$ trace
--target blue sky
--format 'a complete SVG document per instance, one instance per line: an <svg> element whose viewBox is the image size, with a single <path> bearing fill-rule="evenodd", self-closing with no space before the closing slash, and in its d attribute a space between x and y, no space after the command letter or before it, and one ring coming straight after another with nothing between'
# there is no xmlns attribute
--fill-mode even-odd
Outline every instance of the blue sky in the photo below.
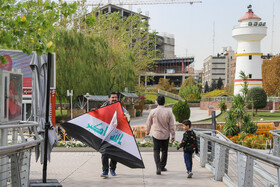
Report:
<svg viewBox="0 0 280 187"><path fill-rule="evenodd" d="M238 19L244 15L247 11L247 7L250 3L255 14L261 18L263 22L266 22L267 28L267 36L262 40L261 47L263 54L271 53L275 54L280 53L280 0L202 0L202 3L196 3L192 5L186 4L151 5L133 5L132 10L137 12L140 8L143 14L149 12L151 31L155 30L160 33L165 33L174 35L175 39L175 53L178 57L195 56L195 69L201 69L203 66L203 60L213 53L213 23L215 23L215 33L214 52L215 56L220 51L222 47L231 46L236 52L237 42L232 37L232 28L239 24ZM273 46L272 45L272 33L273 11L273 3L274 5L274 23ZM131 9L127 6L123 7L127 9Z"/></svg>

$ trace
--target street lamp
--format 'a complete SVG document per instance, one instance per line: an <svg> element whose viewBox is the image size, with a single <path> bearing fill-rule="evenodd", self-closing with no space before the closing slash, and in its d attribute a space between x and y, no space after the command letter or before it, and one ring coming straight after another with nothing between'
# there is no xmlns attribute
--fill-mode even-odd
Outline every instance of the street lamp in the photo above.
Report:
<svg viewBox="0 0 280 187"><path fill-rule="evenodd" d="M85 95L87 100L87 112L89 112L89 100L90 96L89 93L85 93L87 94Z"/></svg>
<svg viewBox="0 0 280 187"><path fill-rule="evenodd" d="M70 96L70 100L71 114L71 120L73 118L72 107L72 102L73 90L70 91L70 93L68 89L67 92L67 96Z"/></svg>

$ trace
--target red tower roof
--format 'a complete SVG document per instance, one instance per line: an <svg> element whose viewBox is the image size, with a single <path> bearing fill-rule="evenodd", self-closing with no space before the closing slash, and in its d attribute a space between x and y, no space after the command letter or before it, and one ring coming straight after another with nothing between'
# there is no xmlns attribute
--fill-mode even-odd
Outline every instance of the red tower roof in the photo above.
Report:
<svg viewBox="0 0 280 187"><path fill-rule="evenodd" d="M255 15L254 12L249 10L249 11L245 13L245 15L241 17L238 21L239 22L240 22L247 19L256 19L261 20L261 18Z"/></svg>

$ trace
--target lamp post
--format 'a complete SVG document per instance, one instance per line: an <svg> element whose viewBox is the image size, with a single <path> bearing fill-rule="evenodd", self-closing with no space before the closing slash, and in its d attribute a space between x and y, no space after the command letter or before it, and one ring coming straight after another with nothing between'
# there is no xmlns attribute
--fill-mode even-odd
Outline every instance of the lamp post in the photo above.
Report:
<svg viewBox="0 0 280 187"><path fill-rule="evenodd" d="M73 118L72 107L72 102L73 90L70 91L70 93L68 89L67 92L67 96L70 96L70 100L71 114L71 120Z"/></svg>
<svg viewBox="0 0 280 187"><path fill-rule="evenodd" d="M89 93L86 93L87 105L87 112L89 112L89 97L90 97Z"/></svg>

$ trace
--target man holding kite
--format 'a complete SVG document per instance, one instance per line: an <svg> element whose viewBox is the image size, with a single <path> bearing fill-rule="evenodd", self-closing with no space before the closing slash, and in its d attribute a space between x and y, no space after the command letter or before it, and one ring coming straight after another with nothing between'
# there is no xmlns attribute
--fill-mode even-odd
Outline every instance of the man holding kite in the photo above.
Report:
<svg viewBox="0 0 280 187"><path fill-rule="evenodd" d="M107 178L109 169L109 157L111 160L110 167L110 171L113 176L115 175L116 163L118 162L131 168L144 168L144 164L139 150L132 131L128 122L129 118L125 112L127 112L121 105L118 101L117 94L112 92L109 96L108 102L105 103L103 107L89 112L79 116L60 125L66 130L69 135L76 139L77 139L90 146L102 154L102 160L103 170L102 177Z"/></svg>
<svg viewBox="0 0 280 187"><path fill-rule="evenodd" d="M101 177L107 178L108 177L109 163L109 159L106 155L102 154L102 167L103 173L102 171ZM116 92L111 92L108 96L108 101L107 101L100 107L104 107L114 103L118 102L118 96ZM111 159L110 160L110 172L112 176L116 176L116 171L115 173L117 162L115 160ZM123 107L122 108L127 119L128 122L129 120L129 114L127 110Z"/></svg>

